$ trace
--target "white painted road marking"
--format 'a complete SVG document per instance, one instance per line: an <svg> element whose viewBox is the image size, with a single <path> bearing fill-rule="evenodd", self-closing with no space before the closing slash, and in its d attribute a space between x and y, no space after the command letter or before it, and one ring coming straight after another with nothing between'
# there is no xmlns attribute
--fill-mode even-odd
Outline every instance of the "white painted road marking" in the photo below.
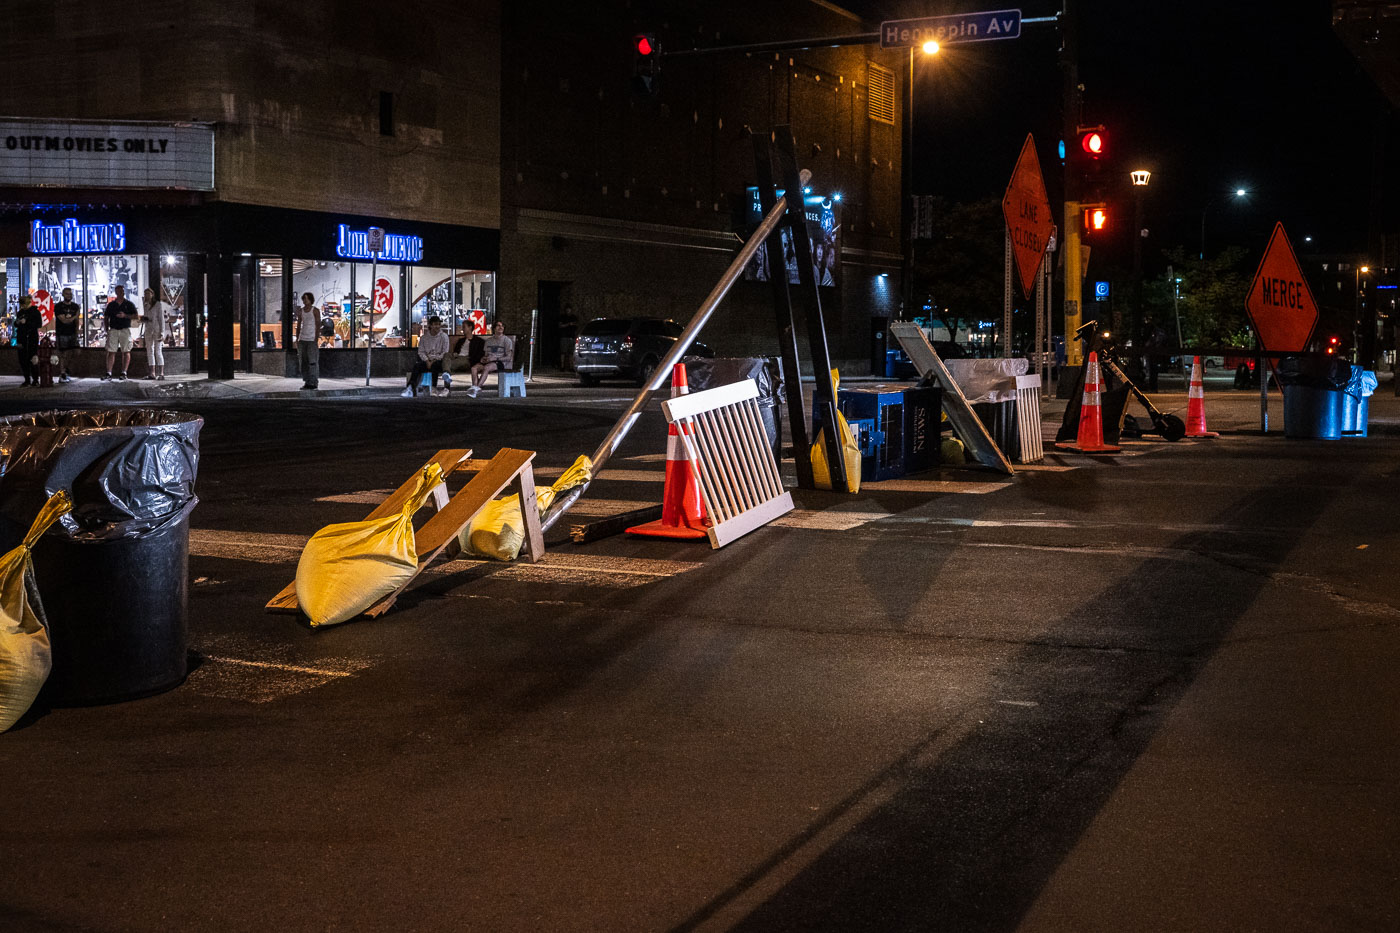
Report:
<svg viewBox="0 0 1400 933"><path fill-rule="evenodd" d="M425 570L425 574L442 575L490 567L492 579L596 585L611 588L638 586L701 567L703 562L616 557L548 552L542 561L534 564L464 558L433 565ZM296 561L307 540L304 536L279 534L249 534L237 532L197 530L191 532L191 552L193 556L241 560L270 564L290 564Z"/></svg>
<svg viewBox="0 0 1400 933"><path fill-rule="evenodd" d="M332 657L318 658L314 665L291 663L271 657L267 648L233 643L231 639L215 637L205 647L204 662L191 672L187 681L187 689L203 696L260 704L299 694L354 675L372 666L372 659ZM236 657L234 653L254 656Z"/></svg>

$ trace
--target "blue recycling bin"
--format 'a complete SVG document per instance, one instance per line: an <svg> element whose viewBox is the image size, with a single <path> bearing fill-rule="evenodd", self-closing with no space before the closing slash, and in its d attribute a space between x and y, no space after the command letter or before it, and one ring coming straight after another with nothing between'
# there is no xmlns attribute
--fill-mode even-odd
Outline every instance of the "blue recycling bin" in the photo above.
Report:
<svg viewBox="0 0 1400 933"><path fill-rule="evenodd" d="M1363 437L1367 436L1369 409L1369 398L1378 386L1376 374L1359 366L1351 366L1351 379L1343 390L1341 435Z"/></svg>

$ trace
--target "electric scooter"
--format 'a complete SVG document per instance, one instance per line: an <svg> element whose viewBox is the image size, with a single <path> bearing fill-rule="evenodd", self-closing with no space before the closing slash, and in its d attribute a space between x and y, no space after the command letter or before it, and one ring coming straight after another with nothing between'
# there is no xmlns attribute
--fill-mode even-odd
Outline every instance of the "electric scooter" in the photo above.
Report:
<svg viewBox="0 0 1400 933"><path fill-rule="evenodd" d="M1122 382L1147 411L1156 432L1168 441L1174 442L1184 438L1186 431L1184 422L1175 415L1161 412L1126 374L1121 362L1115 355L1116 346L1110 333L1098 331L1098 321L1088 321L1075 331L1075 337L1084 343L1084 354L1086 358L1089 352L1096 352L1102 367ZM1078 418L1076 405L1075 417L1076 423Z"/></svg>

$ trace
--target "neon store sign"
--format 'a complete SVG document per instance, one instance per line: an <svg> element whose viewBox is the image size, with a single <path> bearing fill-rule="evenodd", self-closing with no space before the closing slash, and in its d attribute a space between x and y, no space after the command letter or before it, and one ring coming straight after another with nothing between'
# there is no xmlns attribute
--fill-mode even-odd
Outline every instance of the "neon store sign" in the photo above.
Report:
<svg viewBox="0 0 1400 933"><path fill-rule="evenodd" d="M29 249L32 253L42 254L121 253L126 247L125 226L121 223L80 224L76 219L69 218L56 225L46 225L40 220L31 221Z"/></svg>
<svg viewBox="0 0 1400 933"><path fill-rule="evenodd" d="M377 257L380 262L418 262L422 260L423 241L420 237L385 233L383 240L383 248ZM372 260L368 245L368 232L363 230L351 230L346 224L339 224L336 251L337 255L347 259Z"/></svg>

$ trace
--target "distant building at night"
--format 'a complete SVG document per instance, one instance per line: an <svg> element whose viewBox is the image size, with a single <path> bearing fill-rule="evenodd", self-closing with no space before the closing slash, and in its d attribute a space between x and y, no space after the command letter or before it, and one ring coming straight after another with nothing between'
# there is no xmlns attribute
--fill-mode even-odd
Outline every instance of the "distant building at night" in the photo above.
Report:
<svg viewBox="0 0 1400 933"><path fill-rule="evenodd" d="M364 372L365 341L375 341L375 371L399 371L422 318L438 312L458 330L497 316L521 334L538 308L541 360L558 358L558 313L569 304L578 316L689 316L716 280L745 233L753 166L750 133L791 122L816 191L834 200L832 236L841 248L822 298L836 358L866 359L871 316L895 313L894 280L900 264L899 207L904 54L860 45L795 52L666 59L651 93L634 87L631 36L643 30L656 35L664 51L866 31L858 18L822 0L783 0L777 3L577 3L421 0L403 5L313 0L294 5L189 2L178 7L116 2L94 9L75 0L19 3L0 38L0 78L9 93L0 120L0 250L7 305L42 291L51 301L67 286L85 311L80 340L96 354L105 341L100 309L118 283L135 297L149 285L178 312L170 370L292 372L290 308L303 291L313 292L324 317L324 373ZM758 281L739 282L704 338L722 354L775 353L769 288ZM371 226L383 227L391 239L373 277L364 237Z"/></svg>

